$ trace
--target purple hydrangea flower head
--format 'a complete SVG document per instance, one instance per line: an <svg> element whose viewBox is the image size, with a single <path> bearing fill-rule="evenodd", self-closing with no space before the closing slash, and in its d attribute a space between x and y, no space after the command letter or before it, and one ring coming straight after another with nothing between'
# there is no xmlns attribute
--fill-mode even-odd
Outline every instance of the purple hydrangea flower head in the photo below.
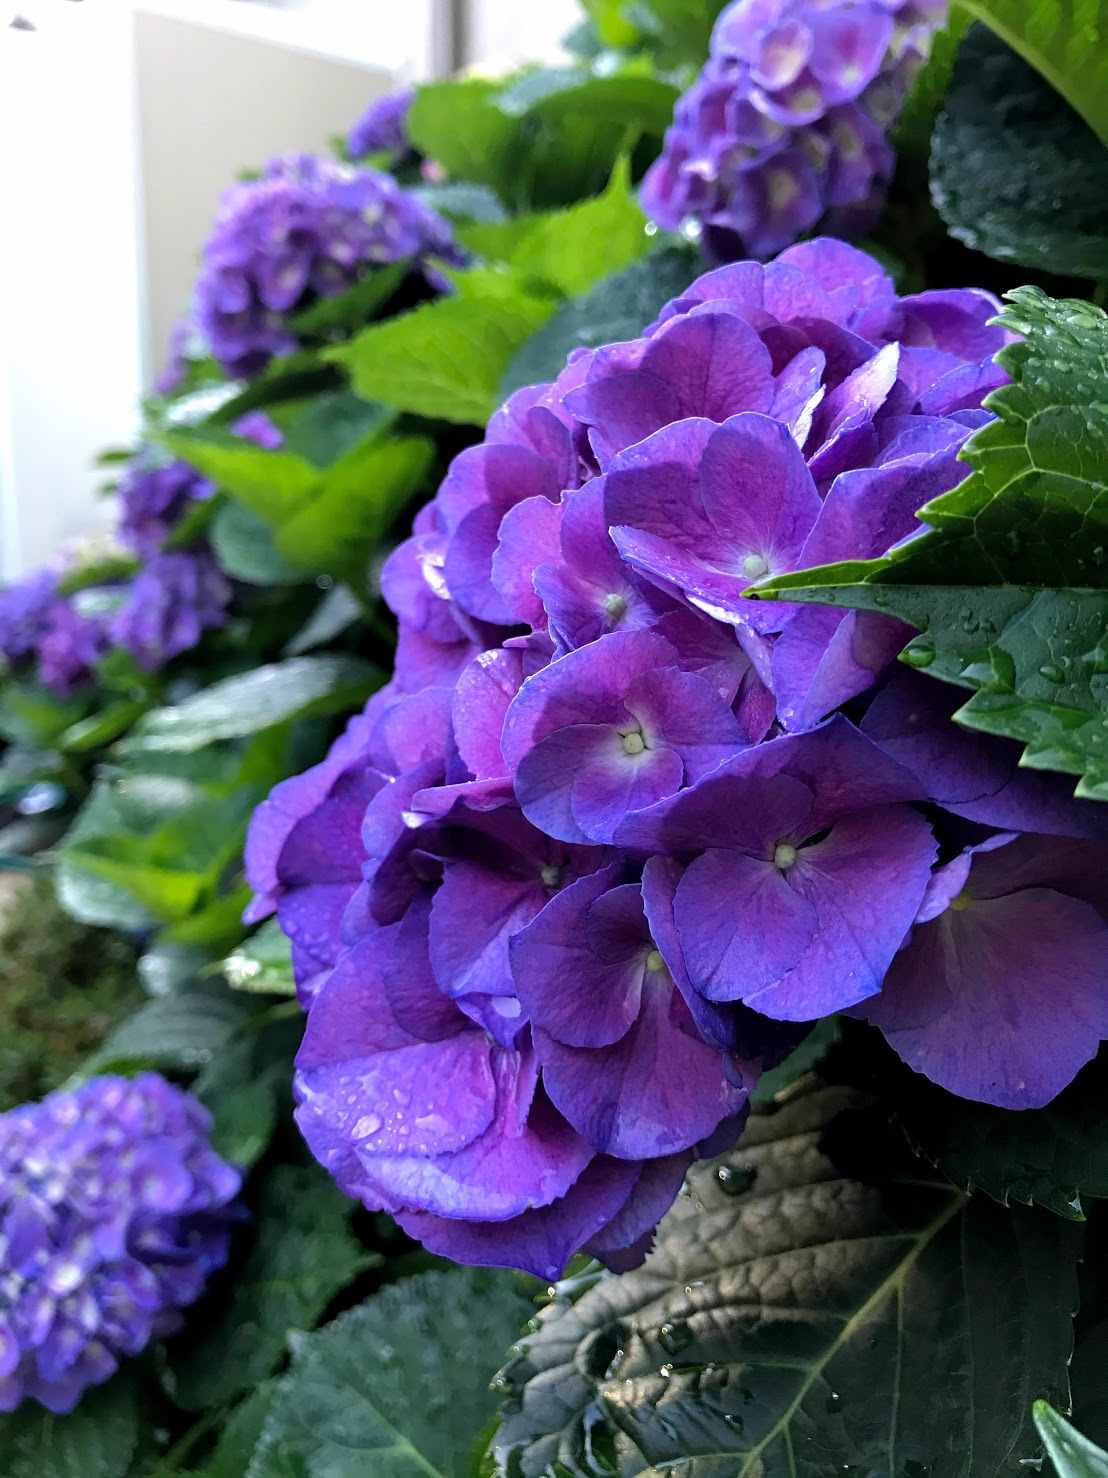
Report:
<svg viewBox="0 0 1108 1478"><path fill-rule="evenodd" d="M100 614L87 615L80 611L72 599L60 598L54 604L48 624L39 642L38 651L38 675L43 684L61 695L69 695L91 680L94 668L109 646L108 621Z"/></svg>
<svg viewBox="0 0 1108 1478"><path fill-rule="evenodd" d="M125 602L112 621L111 636L116 643L127 648L143 668L152 672L198 643L204 630L224 624L232 589L210 552L202 551L159 552L149 559L130 586Z"/></svg>
<svg viewBox="0 0 1108 1478"><path fill-rule="evenodd" d="M243 1215L236 1201L242 1178L210 1146L211 1117L197 1101L159 1076L148 1072L132 1080L111 1076L93 1079L72 1091L60 1091L0 1116L0 1410L9 1411L30 1399L59 1414L73 1409L86 1388L106 1381L121 1361L182 1327L180 1311L197 1299L211 1273L228 1260L231 1225Z"/></svg>
<svg viewBox="0 0 1108 1478"><path fill-rule="evenodd" d="M33 655L48 630L59 600L57 578L50 570L41 570L0 590L0 655L13 664Z"/></svg>
<svg viewBox="0 0 1108 1478"><path fill-rule="evenodd" d="M519 390L491 420L483 444L463 451L383 572L382 589L400 624L396 673L317 768L282 784L254 817L246 858L259 916L273 907L290 939L308 1026L297 1069L298 1120L313 1151L346 1188L448 1257L526 1267L545 1278L581 1246L621 1268L641 1257L690 1160L734 1141L752 1084L823 1014L872 1013L909 1060L962 1090L947 1057L977 1007L935 1004L948 951L932 898L945 888L954 900L951 931L974 922L942 870L1009 831L1034 834L1037 873L993 877L1003 846L970 854L986 920L999 895L1056 895L1077 940L1072 993L1081 1042L1037 1076L1013 1065L1013 1081L1057 1091L1105 1029L1090 994L1096 904L1049 849L1100 845L1079 804L977 738L943 758L926 730L950 715L920 715L890 672L909 632L884 616L750 601L745 591L769 572L880 554L919 531L916 509L966 476L957 456L997 383L995 301L973 290L899 297L875 261L838 241L822 240L704 275L633 341L577 351L555 383ZM1023 988L1009 958L968 934L962 971L986 961L980 1010ZM1026 989L1028 1020L1059 980L1061 966ZM998 1052L1014 1064L1023 1047L1011 1032Z"/></svg>
<svg viewBox="0 0 1108 1478"><path fill-rule="evenodd" d="M392 92L374 100L349 131L346 142L347 151L352 159L360 159L371 154L386 152L399 152L408 149L407 118L416 96L416 88L405 88Z"/></svg>
<svg viewBox="0 0 1108 1478"><path fill-rule="evenodd" d="M259 372L272 356L292 352L300 343L291 319L315 298L337 297L372 267L409 258L462 262L447 222L386 174L311 156L288 156L271 161L259 179L234 185L224 195L204 253L204 263L196 288L196 319L214 354L230 376L249 377Z"/></svg>
<svg viewBox="0 0 1108 1478"><path fill-rule="evenodd" d="M117 490L120 507L119 538L142 556L153 554L194 503L210 498L215 492L214 484L205 479L186 463L174 462L164 466L135 464L128 471Z"/></svg>
<svg viewBox="0 0 1108 1478"><path fill-rule="evenodd" d="M721 13L713 32L710 57L699 77L678 102L663 152L643 181L643 209L664 227L675 230L691 218L702 227L710 250L724 259L750 253L764 258L820 224L840 235L861 235L874 224L893 170L894 156L886 137L929 50L933 34L945 19L947 0L736 0Z"/></svg>

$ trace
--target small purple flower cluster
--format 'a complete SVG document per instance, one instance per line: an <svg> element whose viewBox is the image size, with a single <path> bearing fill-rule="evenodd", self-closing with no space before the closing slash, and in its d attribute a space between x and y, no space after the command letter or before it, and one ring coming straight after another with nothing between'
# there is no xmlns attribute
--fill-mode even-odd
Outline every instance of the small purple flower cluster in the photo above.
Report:
<svg viewBox="0 0 1108 1478"><path fill-rule="evenodd" d="M226 1264L231 1225L243 1215L236 1201L242 1177L210 1147L211 1118L198 1102L154 1073L130 1081L110 1075L0 1115L0 1411L11 1411L25 1400L35 1400L56 1414L71 1411L87 1387L106 1381L120 1362L182 1326L179 1311L196 1300L212 1272Z"/></svg>
<svg viewBox="0 0 1108 1478"><path fill-rule="evenodd" d="M204 263L196 288L196 320L214 355L231 377L253 377L275 356L292 352L300 342L291 317L315 299L335 297L352 287L369 268L410 258L423 262L430 257L460 266L462 260L447 222L386 174L307 155L275 159L257 180L237 184L224 194L204 255Z"/></svg>
<svg viewBox="0 0 1108 1478"><path fill-rule="evenodd" d="M70 598L60 592L57 576L46 569L0 590L0 655L14 667L36 662L39 681L60 695L68 696L91 680L93 666L106 651L109 641L105 617L85 615L78 611Z"/></svg>
<svg viewBox="0 0 1108 1478"><path fill-rule="evenodd" d="M701 224L706 245L718 259L771 255L817 225L840 236L860 236L876 222L896 159L887 137L948 8L948 0L735 0L720 16L713 33L710 58L691 88L679 100L663 151L644 181L642 203L648 215L670 230L692 217Z"/></svg>
<svg viewBox="0 0 1108 1478"><path fill-rule="evenodd" d="M733 1142L759 1071L785 1054L813 1020L843 1010L875 1021L910 1064L963 1096L1012 1107L1040 1106L1059 1092L1107 1034L1108 862L1102 811L1073 799L1060 779L1018 770L1011 747L955 729L946 690L894 665L909 630L881 614L749 601L743 592L766 575L842 559L873 557L921 531L914 512L967 475L958 451L987 417L981 400L1005 378L992 358L1008 337L990 322L999 305L978 290L899 295L873 259L835 240L815 240L764 266L746 261L702 276L635 341L576 351L555 383L518 391L493 418L483 444L463 452L383 572L383 590L400 623L396 673L318 767L279 786L255 816L246 853L257 918L274 908L289 939L308 1022L296 1079L299 1123L314 1153L347 1190L447 1257L555 1275L578 1247L620 1267L639 1259L692 1159Z"/></svg>
<svg viewBox="0 0 1108 1478"><path fill-rule="evenodd" d="M399 153L409 148L407 125L409 113L416 96L416 88L404 88L375 99L351 128L346 139L346 151L352 159L360 159L372 154L387 152Z"/></svg>

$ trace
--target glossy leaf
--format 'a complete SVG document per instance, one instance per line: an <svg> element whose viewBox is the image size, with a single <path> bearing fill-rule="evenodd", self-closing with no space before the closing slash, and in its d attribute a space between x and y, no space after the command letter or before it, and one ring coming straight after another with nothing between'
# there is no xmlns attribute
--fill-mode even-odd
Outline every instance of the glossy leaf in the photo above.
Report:
<svg viewBox="0 0 1108 1478"><path fill-rule="evenodd" d="M1108 1453L1088 1440L1045 1401L1037 1401L1034 1408L1034 1421L1059 1478L1108 1478Z"/></svg>
<svg viewBox="0 0 1108 1478"><path fill-rule="evenodd" d="M522 1340L501 1378L516 1387L496 1445L502 1473L537 1478L561 1465L567 1475L680 1473L683 1478L826 1478L830 1474L942 1474L944 1478L991 1478L1039 1455L1028 1398L1065 1400L1079 1240L1075 1227L1042 1211L1006 1210L928 1176L913 1158L894 1162L877 1112L860 1109L854 1092L807 1082L769 1114L755 1113L736 1152L691 1171L688 1193L663 1220L655 1249L640 1270L596 1282L575 1300L557 1299L539 1316L540 1329ZM880 1182L857 1178L854 1168L876 1150Z"/></svg>

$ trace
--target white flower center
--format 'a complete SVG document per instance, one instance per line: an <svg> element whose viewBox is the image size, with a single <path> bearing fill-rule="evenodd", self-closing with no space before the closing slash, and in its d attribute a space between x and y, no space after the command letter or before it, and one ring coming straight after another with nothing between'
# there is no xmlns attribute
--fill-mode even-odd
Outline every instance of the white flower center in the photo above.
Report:
<svg viewBox="0 0 1108 1478"><path fill-rule="evenodd" d="M787 870L795 864L798 854L796 846L786 842L778 842L775 847L773 857L774 865L782 870Z"/></svg>
<svg viewBox="0 0 1108 1478"><path fill-rule="evenodd" d="M769 571L769 565L765 557L759 554L750 554L742 561L741 572L744 578L752 582L756 581L764 577Z"/></svg>
<svg viewBox="0 0 1108 1478"><path fill-rule="evenodd" d="M645 740L641 731L634 730L622 736L622 747L627 756L636 756L642 754L646 748Z"/></svg>
<svg viewBox="0 0 1108 1478"><path fill-rule="evenodd" d="M655 973L659 973L663 971L665 967L663 956L657 948L652 948L648 953L645 960L645 966L647 970Z"/></svg>

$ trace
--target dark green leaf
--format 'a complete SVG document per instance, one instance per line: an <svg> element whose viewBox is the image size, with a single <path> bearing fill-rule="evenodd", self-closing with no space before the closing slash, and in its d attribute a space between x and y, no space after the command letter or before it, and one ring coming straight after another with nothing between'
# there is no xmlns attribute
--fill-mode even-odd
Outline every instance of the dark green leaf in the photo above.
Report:
<svg viewBox="0 0 1108 1478"><path fill-rule="evenodd" d="M925 159L929 152L936 117L948 90L956 58L963 38L971 22L969 14L956 4L949 13L945 24L933 36L929 58L917 75L893 132L893 140L899 150L910 151Z"/></svg>
<svg viewBox="0 0 1108 1478"><path fill-rule="evenodd" d="M1108 317L1091 303L1052 300L1035 288L1013 291L1000 321L1025 337L997 356L1014 381L988 397L997 418L974 435L962 453L974 471L961 485L919 510L932 529L878 560L849 562L776 577L755 593L789 600L877 610L899 617L925 634L905 652L905 660L930 674L978 691L954 717L968 726L1026 743L1025 765L1082 775L1077 794L1108 799L1108 534L1108 414L1101 388L1108 375Z"/></svg>
<svg viewBox="0 0 1108 1478"><path fill-rule="evenodd" d="M12 1415L0 1415L0 1456L4 1478L127 1478L137 1441L136 1392L126 1371L102 1386L88 1391L72 1414L53 1416L34 1402L28 1402Z"/></svg>
<svg viewBox="0 0 1108 1478"><path fill-rule="evenodd" d="M363 607L351 590L345 584L335 584L326 592L305 624L284 647L284 656L297 656L329 643L362 618Z"/></svg>
<svg viewBox="0 0 1108 1478"><path fill-rule="evenodd" d="M292 1369L283 1381L245 1478L309 1478L326 1473L331 1478L464 1478L473 1443L495 1410L496 1398L488 1389L496 1353L512 1340L530 1311L530 1301L514 1275L486 1269L456 1268L420 1274L387 1288L313 1336L297 1342Z"/></svg>
<svg viewBox="0 0 1108 1478"><path fill-rule="evenodd" d="M681 247L669 247L656 251L625 270L603 280L579 301L567 304L520 349L505 372L498 393L502 400L521 386L553 380L564 366L568 356L576 347L594 347L637 337L670 299L680 294L697 276L702 266L695 251Z"/></svg>
<svg viewBox="0 0 1108 1478"><path fill-rule="evenodd" d="M935 132L931 160L931 191L936 206L954 237L995 258L1050 272L1101 279L1108 277L1108 151L1085 122L1034 69L984 26L973 26L962 47Z"/></svg>
<svg viewBox="0 0 1108 1478"><path fill-rule="evenodd" d="M80 698L66 699L54 694L48 689L29 680L6 678L0 687L0 737L26 749L37 750L52 748L63 733L86 715L89 706L88 701Z"/></svg>
<svg viewBox="0 0 1108 1478"><path fill-rule="evenodd" d="M228 1045L258 1005L216 983L195 986L188 991L150 1001L115 1029L83 1070L87 1076L125 1066L196 1069L204 1066Z"/></svg>
<svg viewBox="0 0 1108 1478"><path fill-rule="evenodd" d="M371 403L358 396L347 386L314 396L287 426L284 447L319 468L327 468L352 452L367 440L388 430L393 414L387 407Z"/></svg>
<svg viewBox="0 0 1108 1478"><path fill-rule="evenodd" d="M274 1060L263 1051L263 1033L249 1032L220 1051L194 1082L191 1091L210 1111L213 1118L212 1143L217 1152L229 1163L243 1167L252 1167L269 1145L278 1121L281 1103L291 1097L291 1057L296 1045L282 1034L280 1041L291 1049L287 1058Z"/></svg>
<svg viewBox="0 0 1108 1478"><path fill-rule="evenodd" d="M833 1016L819 1021L790 1055L775 1068L761 1074L750 1096L750 1104L766 1104L818 1066L829 1050L838 1042L841 1032L840 1021Z"/></svg>
<svg viewBox="0 0 1108 1478"><path fill-rule="evenodd" d="M973 16L985 22L1053 85L1108 145L1108 48L1106 44L1106 23L1102 0L957 0Z"/></svg>
<svg viewBox="0 0 1108 1478"><path fill-rule="evenodd" d="M443 215L455 220L491 223L507 221L506 211L496 195L486 186L448 181L442 183L421 185L413 191L428 205Z"/></svg>
<svg viewBox="0 0 1108 1478"><path fill-rule="evenodd" d="M322 338L337 333L349 333L369 322L393 295L408 273L410 265L406 260L371 270L345 292L335 297L318 299L313 305L297 314L291 321L292 330L303 339Z"/></svg>
<svg viewBox="0 0 1108 1478"><path fill-rule="evenodd" d="M160 751L192 752L219 740L251 735L295 718L349 711L359 707L372 692L378 678L371 666L351 656L299 656L221 681L174 706L153 711L142 720L122 748L129 755Z"/></svg>
<svg viewBox="0 0 1108 1478"><path fill-rule="evenodd" d="M1044 1400L1035 1402L1034 1415L1035 1423L1059 1478L1108 1478L1108 1453L1091 1443Z"/></svg>
<svg viewBox="0 0 1108 1478"><path fill-rule="evenodd" d="M301 584L311 577L304 569L288 561L276 550L273 529L258 513L232 499L223 503L216 513L210 529L210 539L220 564L226 573L249 584L271 586Z"/></svg>
<svg viewBox="0 0 1108 1478"><path fill-rule="evenodd" d="M333 356L345 365L359 395L426 416L481 426L496 407L497 385L516 351L555 312L555 300L538 297L505 273L498 281L483 273L479 284L367 329Z"/></svg>
<svg viewBox="0 0 1108 1478"><path fill-rule="evenodd" d="M275 918L268 920L223 961L223 970L228 982L234 989L254 993L295 995L295 986L293 980L289 941Z"/></svg>
<svg viewBox="0 0 1108 1478"><path fill-rule="evenodd" d="M285 1354L289 1332L313 1328L334 1295L373 1261L350 1234L348 1222L353 1206L318 1167L281 1166L267 1180L255 1220L256 1242L245 1264L235 1275L232 1289L214 1293L205 1318L197 1317L183 1339L171 1349L172 1395L186 1409L199 1410L224 1402L268 1378Z"/></svg>
<svg viewBox="0 0 1108 1478"><path fill-rule="evenodd" d="M104 746L123 733L145 712L148 705L142 702L129 700L121 700L108 703L92 715L70 726L57 739L58 748L67 753L81 753Z"/></svg>
<svg viewBox="0 0 1108 1478"><path fill-rule="evenodd" d="M222 1432L216 1447L201 1473L195 1478L242 1478L261 1435L264 1423L273 1402L278 1386L276 1379L264 1383L235 1409Z"/></svg>
<svg viewBox="0 0 1108 1478"><path fill-rule="evenodd" d="M1078 1230L1045 1212L1007 1210L928 1178L911 1156L898 1165L884 1146L881 1111L859 1109L856 1094L809 1081L768 1114L756 1112L737 1151L690 1172L689 1190L662 1222L655 1249L641 1270L595 1282L574 1303L560 1298L541 1314L539 1331L523 1340L501 1379L516 1386L497 1445L504 1470L519 1478L536 1478L561 1462L567 1475L681 1473L682 1478L824 1478L835 1474L992 1478L1039 1454L1028 1407L1033 1396L1066 1400ZM842 1156L861 1157L878 1148L880 1184L847 1175Z"/></svg>

